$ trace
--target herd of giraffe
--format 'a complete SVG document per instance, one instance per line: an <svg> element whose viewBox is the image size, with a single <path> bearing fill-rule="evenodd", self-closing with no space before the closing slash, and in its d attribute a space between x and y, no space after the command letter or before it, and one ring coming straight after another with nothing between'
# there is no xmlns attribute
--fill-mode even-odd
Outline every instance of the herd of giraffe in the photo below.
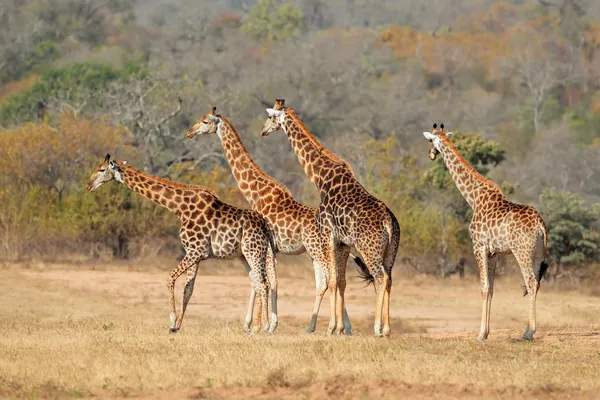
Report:
<svg viewBox="0 0 600 400"><path fill-rule="evenodd" d="M352 257L361 276L374 284L376 296L374 336L390 336L390 301L392 282L392 270L400 243L400 226L392 211L381 201L370 194L358 181L348 163L322 146L283 99L277 99L264 124L261 135L266 136L275 131L284 131L305 172L320 194L320 205L316 209L299 203L282 183L266 174L252 159L231 123L214 108L187 131L186 137L217 133L236 183L252 209L242 209L223 203L210 188L170 182L141 172L107 155L90 177L87 187L89 192L114 179L143 196L168 209L180 219L180 238L186 253L178 266L169 274L170 332L175 333L180 329L185 311L193 291L198 265L203 260L241 258L250 278L251 290L244 330L256 332L263 325L266 332L273 333L278 324L277 299L276 253L300 254L306 251L313 260L316 288L316 297L308 332L314 332L321 302L326 291L330 289L330 316L328 333L351 334L352 328L345 305L346 267L348 258ZM543 220L533 207L512 203L494 183L484 178L469 165L450 141L451 133L434 124L432 132L423 132L430 144L429 157L433 161L440 153L459 190L474 212L469 229L481 280L482 312L479 340L484 342L488 334L496 262L498 254L513 253L520 267L529 299L529 321L523 339L531 340L536 329L535 303L541 280L548 266L545 262L547 232ZM185 272L186 277L181 308L177 313L174 290L176 279ZM355 248L363 258L350 253Z"/></svg>

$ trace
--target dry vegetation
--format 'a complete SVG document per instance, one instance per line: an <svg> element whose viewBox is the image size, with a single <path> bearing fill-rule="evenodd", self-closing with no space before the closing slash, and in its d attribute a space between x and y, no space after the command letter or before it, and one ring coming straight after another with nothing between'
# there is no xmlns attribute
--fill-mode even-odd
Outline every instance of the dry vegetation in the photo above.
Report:
<svg viewBox="0 0 600 400"><path fill-rule="evenodd" d="M4 266L0 283L0 397L58 398L97 397L119 397L164 398L168 397L355 398L418 396L422 398L472 398L486 396L497 398L597 398L600 394L600 327L598 320L600 301L584 294L543 288L540 295L538 336L532 344L518 341L526 320L526 302L520 295L520 282L507 278L499 280L494 301L491 339L483 346L475 340L481 306L476 280L397 279L394 283L392 336L388 341L371 337L372 288L361 289L362 284L353 278L346 294L355 334L351 337L329 337L324 334L328 309L324 303L316 335L304 334L314 297L311 279L283 277L280 282L280 327L274 336L244 334L241 327L249 284L240 266L215 263L223 272L230 271L234 276L203 275L199 280L181 333L169 336L164 271L123 270L123 266L105 267L100 270L46 265ZM283 276L290 269L306 269L304 265L282 266Z"/></svg>

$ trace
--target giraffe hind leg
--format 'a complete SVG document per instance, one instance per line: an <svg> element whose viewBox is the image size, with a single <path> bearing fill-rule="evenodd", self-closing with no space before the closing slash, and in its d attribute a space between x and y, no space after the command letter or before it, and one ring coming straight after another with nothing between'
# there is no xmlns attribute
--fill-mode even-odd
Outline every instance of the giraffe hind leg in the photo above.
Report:
<svg viewBox="0 0 600 400"><path fill-rule="evenodd" d="M547 267L543 261L544 255L543 239L539 235L529 248L530 249L516 250L512 251L520 267L523 277L529 302L528 324L523 336L523 340L533 340L533 336L536 330L536 302L540 281ZM537 266L537 275L536 273Z"/></svg>
<svg viewBox="0 0 600 400"><path fill-rule="evenodd" d="M254 311L254 307L256 300L256 295L257 293L252 286L250 294L249 303L247 314L244 323L243 327L244 331L251 333L251 327L253 320ZM250 274L251 268L247 261L244 257L241 257L241 260L247 272Z"/></svg>
<svg viewBox="0 0 600 400"><path fill-rule="evenodd" d="M336 334L351 334L351 327L345 306L346 270L347 262L350 252L350 247L346 245L341 244L336 251L336 263L338 284L336 290Z"/></svg>
<svg viewBox="0 0 600 400"><path fill-rule="evenodd" d="M480 330L478 337L478 341L482 342L486 340L489 334L489 327L491 307L493 293L494 271L490 267L487 250L484 245L474 244L474 253L479 271L480 275L481 292L482 300L482 312Z"/></svg>
<svg viewBox="0 0 600 400"><path fill-rule="evenodd" d="M394 265L398 250L400 241L400 230L398 225L397 229L392 236L386 249L384 256L384 266L385 272L389 279L386 283L383 304L383 327L382 334L387 337L391 334L390 313L390 306L392 282L392 269Z"/></svg>
<svg viewBox="0 0 600 400"><path fill-rule="evenodd" d="M197 271L197 263L187 270L187 275L186 282L184 288L182 304L182 308L176 320L176 329L179 330L181 326L183 318L189 302L193 293Z"/></svg>
<svg viewBox="0 0 600 400"><path fill-rule="evenodd" d="M265 326L265 332L273 334L278 325L277 298L277 288L278 286L276 272L276 261L274 253L269 250L267 254L266 261L266 272L267 272L269 288L271 300L270 306L271 306L270 322L269 322L268 326Z"/></svg>
<svg viewBox="0 0 600 400"><path fill-rule="evenodd" d="M313 261L313 266L315 274L316 295L315 302L311 319L308 327L306 332L310 333L314 332L316 328L317 319L321 303L325 293L328 287L327 276L328 275L326 266L321 265L318 261Z"/></svg>

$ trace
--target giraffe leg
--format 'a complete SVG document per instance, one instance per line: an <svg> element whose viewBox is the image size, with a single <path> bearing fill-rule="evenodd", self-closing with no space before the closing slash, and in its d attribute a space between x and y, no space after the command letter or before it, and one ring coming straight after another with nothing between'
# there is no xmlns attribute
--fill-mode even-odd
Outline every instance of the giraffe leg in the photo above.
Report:
<svg viewBox="0 0 600 400"><path fill-rule="evenodd" d="M175 333L180 329L177 325L177 314L176 310L174 289L177 278L192 266L198 263L202 258L197 258L187 254L186 255L179 264L169 275L167 282L167 287L169 294L170 316L170 333Z"/></svg>
<svg viewBox="0 0 600 400"><path fill-rule="evenodd" d="M197 264L190 267L187 271L187 276L183 294L182 309L177 317L176 324L176 329L179 330L181 326L184 315L188 304L193 292L197 270Z"/></svg>
<svg viewBox="0 0 600 400"><path fill-rule="evenodd" d="M251 289L249 300L249 304L247 314L244 323L243 329L247 332L251 332L251 326L253 319L254 308L256 297L256 292L253 287ZM241 257L242 262L246 270L246 272L250 273L251 269L247 261L244 257Z"/></svg>
<svg viewBox="0 0 600 400"><path fill-rule="evenodd" d="M327 278L328 272L327 274L326 266L322 266L321 264L314 260L313 261L313 266L315 274L316 292L316 297L312 315L311 320L307 329L307 332L310 333L314 332L316 328L317 319L321 303L324 295L328 287Z"/></svg>
<svg viewBox="0 0 600 400"><path fill-rule="evenodd" d="M391 331L390 320L390 302L392 281L389 276L385 285L384 291L383 304L383 328L382 332L383 336L389 336Z"/></svg>
<svg viewBox="0 0 600 400"><path fill-rule="evenodd" d="M386 284L385 289L383 309L383 336L389 336L391 331L390 316L390 306L392 282L392 271L397 254L400 242L400 232L399 227L396 233L392 229L392 234L389 239L384 256L384 270L389 279Z"/></svg>
<svg viewBox="0 0 600 400"><path fill-rule="evenodd" d="M376 308L374 328L374 335L377 337L382 337L383 335L382 329L383 315L383 310L384 298L387 286L389 281L389 277L381 271L375 278L376 296Z"/></svg>
<svg viewBox="0 0 600 400"><path fill-rule="evenodd" d="M341 334L346 333L351 334L351 326L345 308L344 297L346 285L346 279L345 275L347 262L350 251L350 247L345 245L340 244L336 252L336 263L338 283L336 293L336 333ZM346 319L343 318L345 314Z"/></svg>
<svg viewBox="0 0 600 400"><path fill-rule="evenodd" d="M491 310L491 306L494 290L494 285L496 268L498 256L496 255L488 256L487 262L488 266L488 278L489 286L488 293L486 299L486 339L490 331Z"/></svg>
<svg viewBox="0 0 600 400"><path fill-rule="evenodd" d="M533 336L536 330L536 303L537 293L539 289L539 283L535 274L535 267L539 268L543 258L543 244L538 237L537 244L535 241L528 249L522 250L513 250L513 254L517 260L521 270L528 296L529 306L528 325L523 335L523 340L533 340Z"/></svg>
<svg viewBox="0 0 600 400"><path fill-rule="evenodd" d="M336 260L336 252L337 244L332 232L329 234L329 255L328 259L329 263L329 278L330 300L330 319L328 329L328 334L333 334L336 328L337 294L337 289L339 281L338 274L338 270Z"/></svg>
<svg viewBox="0 0 600 400"><path fill-rule="evenodd" d="M271 297L271 310L270 321L269 325L264 328L267 333L273 333L278 325L277 302L277 290L276 261L274 254L270 250L267 255L266 262L266 267Z"/></svg>
<svg viewBox="0 0 600 400"><path fill-rule="evenodd" d="M254 308L256 297L256 292L253 288L251 290L248 309L243 328L247 333L251 332L251 324L252 326Z"/></svg>
<svg viewBox="0 0 600 400"><path fill-rule="evenodd" d="M267 259L268 245L265 241L264 230L258 229L249 229L245 231L241 241L241 248L243 257L246 261L250 269L249 276L252 288L260 298L256 305L256 322L253 326L252 331L257 332L261 326L267 326L268 322L268 294Z"/></svg>
<svg viewBox="0 0 600 400"><path fill-rule="evenodd" d="M491 305L490 284L490 278L488 262L488 253L486 248L482 245L474 245L474 252L480 275L480 279L482 302L482 315L481 319L480 332L478 336L478 341L482 342L487 339L489 332L489 313Z"/></svg>
<svg viewBox="0 0 600 400"><path fill-rule="evenodd" d="M336 309L337 293L337 273L333 272L336 268L331 268L331 272L329 288L330 290L330 319L327 332L330 335L334 333L336 326L336 314L337 307Z"/></svg>
<svg viewBox="0 0 600 400"><path fill-rule="evenodd" d="M356 247L363 257L363 260L373 280L376 296L375 318L373 327L375 336L379 337L383 336L382 328L383 316L383 309L385 290L389 277L384 268L383 263L383 252L373 248L372 243L368 242L363 243L357 243Z"/></svg>

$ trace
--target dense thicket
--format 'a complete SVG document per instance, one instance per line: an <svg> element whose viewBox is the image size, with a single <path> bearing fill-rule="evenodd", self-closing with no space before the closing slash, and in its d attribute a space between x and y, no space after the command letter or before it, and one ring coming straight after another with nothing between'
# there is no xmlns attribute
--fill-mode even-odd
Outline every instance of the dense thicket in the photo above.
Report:
<svg viewBox="0 0 600 400"><path fill-rule="evenodd" d="M420 271L447 274L461 257L471 258L467 227L471 212L449 178L441 160L431 164L421 132L440 121L457 134L454 141L477 170L499 183L513 200L538 206L550 229L550 253L556 269L552 277L591 275L599 257L600 127L600 4L591 0L518 1L468 0L411 1L371 0L257 0L175 1L91 0L10 0L0 3L0 252L1 258L54 257L74 252L96 257L104 255L127 258L177 250L176 219L115 184L89 195L83 185L92 169L107 151L150 173L185 182L206 184L219 192L224 200L245 207L230 175L216 137L185 140L183 134L196 119L215 105L234 124L252 155L265 170L286 184L300 201L317 205L316 192L305 177L283 134L260 138L257 133L275 97L283 97L321 141L349 161L364 186L391 206L403 227L399 264Z"/></svg>

